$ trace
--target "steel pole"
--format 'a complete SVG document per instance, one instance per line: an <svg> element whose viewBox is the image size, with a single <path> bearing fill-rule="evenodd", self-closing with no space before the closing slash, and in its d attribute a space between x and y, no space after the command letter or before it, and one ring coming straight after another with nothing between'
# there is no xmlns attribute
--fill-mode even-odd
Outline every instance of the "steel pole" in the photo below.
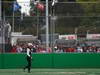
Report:
<svg viewBox="0 0 100 75"><path fill-rule="evenodd" d="M49 12L48 7L48 0L46 0L46 50L48 50L49 46L49 19L48 21L49 17L48 10Z"/></svg>
<svg viewBox="0 0 100 75"><path fill-rule="evenodd" d="M2 19L2 15L1 17L2 11L2 4L1 0L0 1L0 22Z"/></svg>

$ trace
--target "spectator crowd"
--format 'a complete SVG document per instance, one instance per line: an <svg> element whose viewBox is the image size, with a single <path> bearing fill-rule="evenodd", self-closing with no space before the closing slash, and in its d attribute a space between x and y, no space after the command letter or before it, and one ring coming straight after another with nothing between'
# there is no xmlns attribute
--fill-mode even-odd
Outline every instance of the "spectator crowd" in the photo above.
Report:
<svg viewBox="0 0 100 75"><path fill-rule="evenodd" d="M52 48L49 47L47 50L46 47L42 45L38 45L34 44L31 43L25 44L26 43L22 44L13 45L10 51L12 53L25 53L28 46L28 44L32 45L31 46L31 49L33 53L53 53L51 52L57 53L61 53L74 52L81 52L79 53L84 52L98 52L96 53L100 52L100 47L94 46L95 45L91 46L82 46L84 47L80 46L76 46L68 47L64 47L60 45L57 45Z"/></svg>
<svg viewBox="0 0 100 75"><path fill-rule="evenodd" d="M46 48L44 46L40 45L33 44L31 43L26 43L28 44L24 43L25 44L21 44L13 45L10 51L12 53L25 53L27 49L27 48L30 44L32 52L35 53L51 53L52 52L51 48L47 48L49 49L47 51Z"/></svg>

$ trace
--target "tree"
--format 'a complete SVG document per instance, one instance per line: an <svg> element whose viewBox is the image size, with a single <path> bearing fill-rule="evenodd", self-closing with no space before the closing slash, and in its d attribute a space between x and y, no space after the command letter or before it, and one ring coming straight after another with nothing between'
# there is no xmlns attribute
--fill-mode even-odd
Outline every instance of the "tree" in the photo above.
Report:
<svg viewBox="0 0 100 75"><path fill-rule="evenodd" d="M12 9L13 1L15 0L3 0L2 3L2 11L3 9L2 13L4 14L4 12L6 16L8 16L12 15L12 11L13 7Z"/></svg>
<svg viewBox="0 0 100 75"><path fill-rule="evenodd" d="M88 3L80 3L81 7L83 7L84 11L84 15L82 16L87 16L81 20L81 26L87 25L87 27L85 28L97 27L96 23L97 25L97 21L100 21L100 16L99 18L100 13L99 15L100 11L100 0L77 0L77 2L90 2ZM99 31L100 31L100 30L96 30Z"/></svg>
<svg viewBox="0 0 100 75"><path fill-rule="evenodd" d="M67 0L70 2L75 2L77 0Z"/></svg>

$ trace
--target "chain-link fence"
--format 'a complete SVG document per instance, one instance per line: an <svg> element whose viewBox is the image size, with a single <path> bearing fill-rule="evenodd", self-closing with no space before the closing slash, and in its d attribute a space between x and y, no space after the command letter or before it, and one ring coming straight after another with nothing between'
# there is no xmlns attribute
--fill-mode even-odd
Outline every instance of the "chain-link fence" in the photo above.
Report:
<svg viewBox="0 0 100 75"><path fill-rule="evenodd" d="M76 50L76 46L79 46L79 42L84 42L88 39L86 39L87 34L95 34L99 34L100 32L100 3L98 2L56 2L52 7L52 2L49 2L49 10L48 8L49 14L48 16L49 20L49 43L50 49L49 47L48 51L46 49L46 19L45 12L48 11L44 9L46 8L45 2L33 2L35 1L27 2L11 2L5 1L1 3L3 4L2 11L2 20L0 23L0 51L3 52L25 52L25 48L27 43L32 43L33 45L33 52L46 52L50 52L54 51L59 48L61 51L63 48L63 52L69 47L74 47ZM62 40L58 37L62 35L75 35L75 37L78 36L74 40L72 36L70 39L66 39L66 37ZM93 40L98 39L99 42L100 40L99 35L98 35L97 38L93 38ZM96 45L94 44L93 44L94 46ZM6 3L6 7L5 5ZM89 39L88 40L89 42Z"/></svg>

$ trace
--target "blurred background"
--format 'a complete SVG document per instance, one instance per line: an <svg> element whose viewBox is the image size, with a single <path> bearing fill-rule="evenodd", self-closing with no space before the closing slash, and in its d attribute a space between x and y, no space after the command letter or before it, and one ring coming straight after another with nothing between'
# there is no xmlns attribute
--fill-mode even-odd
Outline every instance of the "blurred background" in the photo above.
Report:
<svg viewBox="0 0 100 75"><path fill-rule="evenodd" d="M100 50L100 6L100 1L98 0L49 0L48 3L48 10L46 10L46 1L44 0L0 0L0 52L2 53L9 52L16 53L21 53L26 51L25 48L26 48L28 43L32 43L32 48L33 52L40 53L62 52L99 52ZM48 17L48 36L45 34L47 33L46 29L47 27L46 23L47 21L46 17ZM48 50L46 47L46 39L48 37ZM48 16L46 16L46 11L48 11Z"/></svg>

